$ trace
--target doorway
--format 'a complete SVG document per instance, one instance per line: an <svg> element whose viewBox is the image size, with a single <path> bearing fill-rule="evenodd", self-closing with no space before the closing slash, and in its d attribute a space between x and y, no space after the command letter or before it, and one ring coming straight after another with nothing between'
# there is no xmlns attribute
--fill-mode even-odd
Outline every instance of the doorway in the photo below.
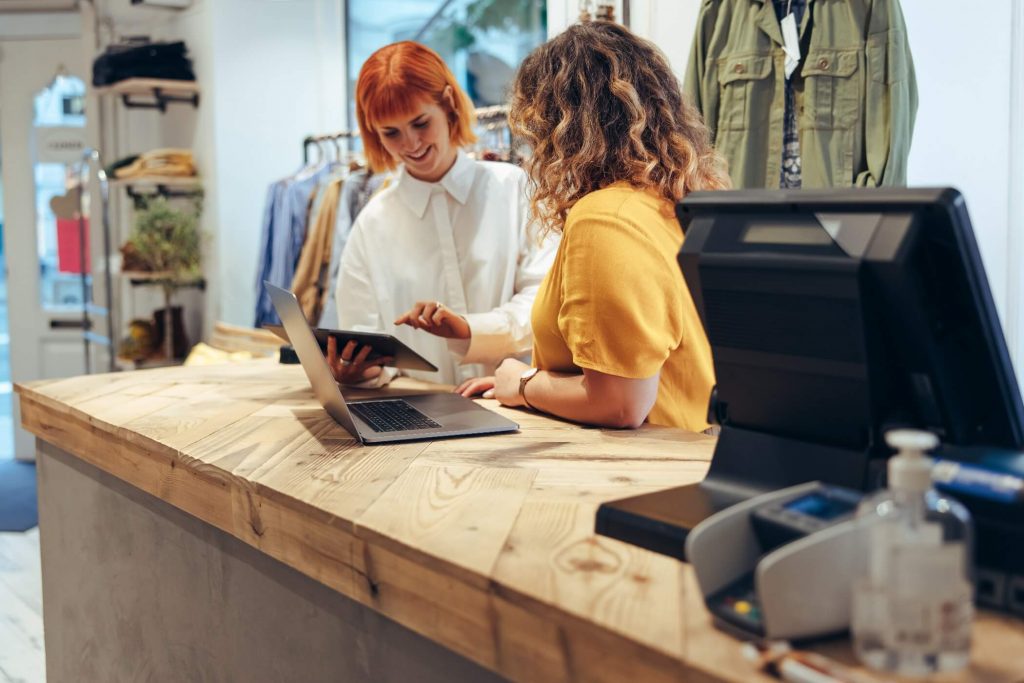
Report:
<svg viewBox="0 0 1024 683"><path fill-rule="evenodd" d="M64 241L73 246L78 240L62 240L53 201L65 201L73 180L73 159L83 156L85 115L81 107L85 90L85 67L81 66L81 42L78 38L3 41L4 54L0 64L0 144L4 201L4 244L6 267L9 355L9 376L14 383L84 374L85 368L82 320L82 266L77 253L64 254ZM15 460L34 460L34 439L19 427L19 413L16 399L12 406Z"/></svg>

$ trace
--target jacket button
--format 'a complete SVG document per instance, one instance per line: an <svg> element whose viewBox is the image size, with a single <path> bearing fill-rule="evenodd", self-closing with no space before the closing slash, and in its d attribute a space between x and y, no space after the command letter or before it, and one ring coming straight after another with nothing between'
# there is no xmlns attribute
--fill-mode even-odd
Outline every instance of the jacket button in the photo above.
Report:
<svg viewBox="0 0 1024 683"><path fill-rule="evenodd" d="M818 67L821 69L828 69L829 67L829 60L826 58L821 58L818 63Z"/></svg>
<svg viewBox="0 0 1024 683"><path fill-rule="evenodd" d="M746 67L741 63L737 63L734 67L734 72L738 74L742 74L746 71Z"/></svg>

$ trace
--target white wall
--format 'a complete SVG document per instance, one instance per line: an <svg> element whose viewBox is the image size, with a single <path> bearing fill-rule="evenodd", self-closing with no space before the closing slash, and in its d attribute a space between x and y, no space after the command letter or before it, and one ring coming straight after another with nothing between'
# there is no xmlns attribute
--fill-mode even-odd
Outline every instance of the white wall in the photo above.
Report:
<svg viewBox="0 0 1024 683"><path fill-rule="evenodd" d="M253 324L258 244L267 185L297 169L301 163L302 139L307 135L345 128L346 83L343 41L343 11L339 0L295 0L288 3L261 1L257 12L253 0L216 0L211 3L210 41L202 64L209 80L203 105L213 113L203 148L212 154L208 176L215 179L209 194L209 216L216 233L216 270L212 270L217 319L240 325Z"/></svg>
<svg viewBox="0 0 1024 683"><path fill-rule="evenodd" d="M964 3L953 0L905 1L903 5L917 76L920 100L908 170L908 184L919 186L953 185L964 193L997 306L1005 321L1008 286L1007 248L1009 233L1010 102L1011 0L986 0L984 11L965 11Z"/></svg>
<svg viewBox="0 0 1024 683"><path fill-rule="evenodd" d="M687 64L701 4L701 0L631 0L631 29L638 34L654 42L665 53L678 77L682 80Z"/></svg>
<svg viewBox="0 0 1024 683"><path fill-rule="evenodd" d="M1019 191L1024 185L1024 2L1013 3L1011 21L1012 43L1012 55L1010 69L1011 94L1010 105L1010 167L1008 175L1009 200L1007 266L1007 297L1006 332L1017 366L1018 375L1024 385L1024 195Z"/></svg>
<svg viewBox="0 0 1024 683"><path fill-rule="evenodd" d="M702 0L630 0L630 27L636 33L656 43L666 55L680 79L686 67L694 31ZM553 37L579 18L579 0L548 0L548 34ZM617 18L622 19L622 3L618 0L616 4Z"/></svg>

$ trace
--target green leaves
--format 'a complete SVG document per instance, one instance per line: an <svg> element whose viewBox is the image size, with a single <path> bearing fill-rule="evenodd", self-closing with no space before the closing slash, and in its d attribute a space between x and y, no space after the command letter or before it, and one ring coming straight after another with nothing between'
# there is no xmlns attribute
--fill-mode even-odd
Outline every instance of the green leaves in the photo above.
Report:
<svg viewBox="0 0 1024 683"><path fill-rule="evenodd" d="M143 208L135 213L134 229L130 238L140 261L151 271L164 272L174 279L183 279L200 274L200 233L198 227L198 219L201 212L202 195L194 199L190 210L184 210L173 207L165 196L157 196L147 200Z"/></svg>

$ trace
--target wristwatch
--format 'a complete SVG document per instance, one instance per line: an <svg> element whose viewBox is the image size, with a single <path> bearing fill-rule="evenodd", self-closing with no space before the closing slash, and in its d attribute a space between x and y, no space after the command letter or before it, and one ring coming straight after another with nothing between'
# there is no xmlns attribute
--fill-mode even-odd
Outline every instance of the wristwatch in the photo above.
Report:
<svg viewBox="0 0 1024 683"><path fill-rule="evenodd" d="M531 409L535 409L530 405L525 396L525 389L528 382L539 372L539 368L535 367L530 367L521 374L519 382L519 394L526 406Z"/></svg>

